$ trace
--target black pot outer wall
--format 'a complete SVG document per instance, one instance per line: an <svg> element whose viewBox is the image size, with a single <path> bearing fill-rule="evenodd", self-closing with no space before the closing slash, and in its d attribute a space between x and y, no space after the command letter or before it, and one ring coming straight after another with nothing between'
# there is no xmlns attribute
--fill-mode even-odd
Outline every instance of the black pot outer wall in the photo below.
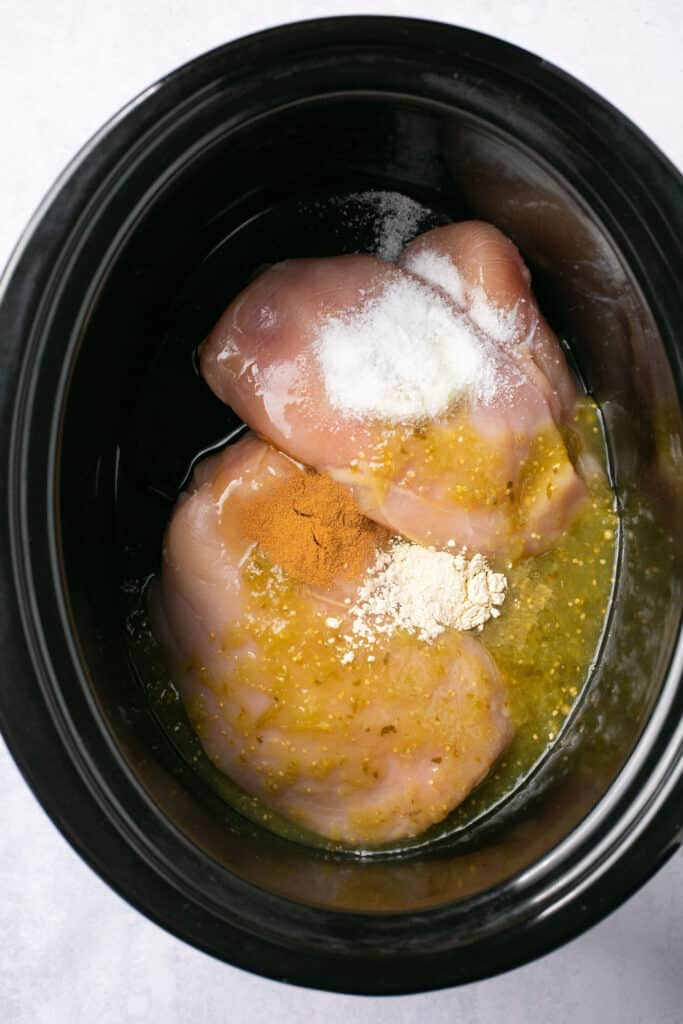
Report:
<svg viewBox="0 0 683 1024"><path fill-rule="evenodd" d="M681 448L683 187L680 175L638 130L599 97L543 60L493 38L436 23L396 18L350 17L288 25L223 46L179 69L132 102L89 143L60 178L25 232L3 277L0 314L2 488L0 726L13 755L45 810L83 858L124 898L175 935L228 962L274 979L343 992L393 994L433 989L491 976L551 950L604 916L651 876L676 848L683 829L680 546ZM442 204L451 216L487 216L514 236L530 261L542 299L571 344L581 374L602 405L625 526L609 630L585 700L529 797L521 796L466 841L370 863L303 848L250 825L197 786L146 709L126 656L119 592L122 579L114 492L134 381L149 370L171 302L216 247L227 246L227 280L302 243L277 213L301 193L339 186L397 188ZM667 537L673 556L659 565L649 543L644 521Z"/></svg>

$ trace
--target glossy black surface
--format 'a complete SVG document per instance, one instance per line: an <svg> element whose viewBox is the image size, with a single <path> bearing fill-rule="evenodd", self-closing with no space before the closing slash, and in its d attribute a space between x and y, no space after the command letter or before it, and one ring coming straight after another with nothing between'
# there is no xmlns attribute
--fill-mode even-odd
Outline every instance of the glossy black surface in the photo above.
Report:
<svg viewBox="0 0 683 1024"><path fill-rule="evenodd" d="M85 858L124 896L170 930L233 964L297 983L356 992L409 992L485 977L550 949L603 915L644 881L681 841L683 694L680 682L681 366L683 189L676 171L624 117L570 78L530 55L490 38L442 25L397 19L353 18L304 23L241 40L185 66L130 106L86 148L46 200L7 271L0 310L3 503L0 721L9 746L47 810ZM142 553L155 546L190 457L235 426L192 371L191 352L231 296L261 264L289 255L354 249L364 240L322 228L300 210L321 196L369 188L399 189L446 217L479 216L492 220L515 238L531 265L545 310L571 346L582 375L604 410L625 527L613 620L586 698L565 737L528 792L463 841L411 856L370 863L331 856L284 841L246 822L198 783L151 716L127 657L120 583L142 568Z"/></svg>

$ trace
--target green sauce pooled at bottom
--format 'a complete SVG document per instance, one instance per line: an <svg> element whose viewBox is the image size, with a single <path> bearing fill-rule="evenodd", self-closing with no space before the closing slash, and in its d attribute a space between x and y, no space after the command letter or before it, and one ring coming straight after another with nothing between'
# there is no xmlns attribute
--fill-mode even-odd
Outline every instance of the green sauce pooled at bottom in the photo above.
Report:
<svg viewBox="0 0 683 1024"><path fill-rule="evenodd" d="M501 618L487 623L479 639L490 652L506 680L509 704L516 730L514 739L486 779L452 817L453 824L463 825L508 794L531 769L557 737L589 677L603 631L613 586L618 530L615 498L606 476L601 473L589 480L591 502L551 550L521 562L508 571L508 593ZM597 408L586 400L581 404L567 444L572 450L592 454L604 469L604 443Z"/></svg>

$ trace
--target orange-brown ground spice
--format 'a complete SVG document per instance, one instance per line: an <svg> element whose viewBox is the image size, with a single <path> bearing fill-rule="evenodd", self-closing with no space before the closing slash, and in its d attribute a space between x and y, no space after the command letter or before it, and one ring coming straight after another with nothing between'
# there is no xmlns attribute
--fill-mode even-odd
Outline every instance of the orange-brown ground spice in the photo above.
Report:
<svg viewBox="0 0 683 1024"><path fill-rule="evenodd" d="M364 516L345 487L322 474L312 471L289 474L268 490L268 500L255 501L247 517L247 529L250 539L257 542L266 555L299 582L325 586L340 577L352 578L358 575L373 561L377 548L385 543L389 535L385 529Z"/></svg>

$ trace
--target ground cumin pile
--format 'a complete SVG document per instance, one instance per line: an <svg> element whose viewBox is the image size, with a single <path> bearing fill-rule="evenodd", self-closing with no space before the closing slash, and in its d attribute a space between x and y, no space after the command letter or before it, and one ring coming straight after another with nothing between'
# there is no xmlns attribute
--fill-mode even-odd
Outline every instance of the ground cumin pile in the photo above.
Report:
<svg viewBox="0 0 683 1024"><path fill-rule="evenodd" d="M247 518L247 527L250 538L258 544L271 560L300 582L325 586L341 576L354 577L364 571L374 560L378 547L386 542L389 533L382 527L368 519L361 513L348 490L328 477L312 471L289 474L269 487L268 500L254 502Z"/></svg>

